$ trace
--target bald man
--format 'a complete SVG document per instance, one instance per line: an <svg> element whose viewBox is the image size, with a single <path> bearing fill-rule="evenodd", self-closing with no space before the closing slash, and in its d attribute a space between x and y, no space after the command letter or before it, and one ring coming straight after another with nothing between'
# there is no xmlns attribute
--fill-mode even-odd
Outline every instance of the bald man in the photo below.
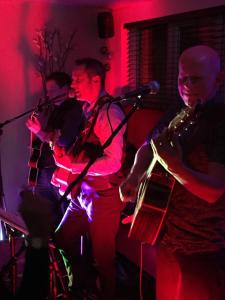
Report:
<svg viewBox="0 0 225 300"><path fill-rule="evenodd" d="M220 66L220 59L217 52L213 49L203 45L199 45L185 50L181 55L179 61L178 91L186 107L178 117L184 116L185 112L192 112L196 111L197 120L186 135L182 132L180 137L174 128L177 123L177 116L173 119L168 127L150 141L150 145L146 144L140 148L130 175L120 187L120 193L123 201L129 201L135 193L134 185L139 181L147 165L151 159L151 155L163 166L166 171L172 175L175 181L165 222L165 231L159 243L157 259L157 300L220 300L225 299L225 109L224 100L219 95L219 88L223 80L223 73ZM142 161L142 153L146 164Z"/></svg>

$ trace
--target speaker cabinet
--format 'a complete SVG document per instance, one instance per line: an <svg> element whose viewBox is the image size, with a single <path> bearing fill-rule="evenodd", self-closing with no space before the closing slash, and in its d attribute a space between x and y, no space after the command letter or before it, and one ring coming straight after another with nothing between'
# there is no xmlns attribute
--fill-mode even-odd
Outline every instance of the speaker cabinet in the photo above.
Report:
<svg viewBox="0 0 225 300"><path fill-rule="evenodd" d="M110 38L114 36L114 27L113 16L111 12L100 12L97 17L98 27L98 31L99 37L104 39L106 38Z"/></svg>

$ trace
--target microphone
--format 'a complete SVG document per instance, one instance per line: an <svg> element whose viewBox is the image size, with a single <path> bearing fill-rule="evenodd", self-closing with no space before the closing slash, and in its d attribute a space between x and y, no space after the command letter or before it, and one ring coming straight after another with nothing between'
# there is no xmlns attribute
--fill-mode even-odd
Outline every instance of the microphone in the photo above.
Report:
<svg viewBox="0 0 225 300"><path fill-rule="evenodd" d="M123 96L118 97L113 99L112 102L116 102L123 103L128 102L131 100L128 98L136 97L140 97L148 94L152 95L156 95L159 92L160 88L160 84L156 81L150 81L149 83L140 87L136 90L125 93L125 95ZM131 102L133 102L132 100Z"/></svg>

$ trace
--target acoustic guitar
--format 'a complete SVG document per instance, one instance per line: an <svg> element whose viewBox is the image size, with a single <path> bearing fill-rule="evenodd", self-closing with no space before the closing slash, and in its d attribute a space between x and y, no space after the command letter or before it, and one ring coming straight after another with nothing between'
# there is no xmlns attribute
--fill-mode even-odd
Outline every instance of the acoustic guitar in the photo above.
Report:
<svg viewBox="0 0 225 300"><path fill-rule="evenodd" d="M137 203L133 215L131 219L131 224L128 237L145 242L151 245L155 244L160 234L164 221L175 182L174 177L162 167L155 157L154 157L147 171L140 182L137 195ZM186 138L193 130L201 112L200 105L195 105L197 106L194 108L185 107L170 123L168 129L171 137L176 135L180 138Z"/></svg>
<svg viewBox="0 0 225 300"><path fill-rule="evenodd" d="M42 151L43 143L35 134L31 132L30 137L30 144L31 152L30 157L28 163L29 169L28 180L28 184L31 188L32 187L36 186L37 182L38 174L38 166L39 160L41 156ZM32 119L35 115L35 114L34 112L31 117Z"/></svg>
<svg viewBox="0 0 225 300"><path fill-rule="evenodd" d="M69 179L72 174L70 171L63 168L57 167L53 174L53 175L51 179L51 184L58 188L58 191L61 196L64 195L65 192L69 184ZM70 195L69 193L68 198L71 198L71 194ZM75 180L75 177L74 178Z"/></svg>
<svg viewBox="0 0 225 300"><path fill-rule="evenodd" d="M31 151L30 156L28 163L29 168L28 179L28 185L32 188L36 186L38 177L38 163L41 156L42 146L43 148L43 143L35 134L31 132L30 135L30 147ZM47 96L47 90L45 76L43 72L41 72L42 87L43 89L44 95L44 99L48 99ZM37 108L34 111L31 116L31 119L39 115L38 114L38 113L41 106L42 99L40 98L38 102Z"/></svg>
<svg viewBox="0 0 225 300"><path fill-rule="evenodd" d="M28 180L28 185L32 187L36 186L38 177L39 169L39 161L41 157L43 145L44 145L44 142L39 139L35 134L31 132L30 137L30 144L31 152L30 157L28 162L28 166L30 167L29 171ZM36 110L32 113L31 118L38 117L41 121L42 126L46 127L50 113L52 113L54 108L53 104L58 102L57 101L63 97L67 96L67 93L62 93L50 99L49 100L46 93L45 95L44 102L41 103L42 99L40 99ZM57 140L60 136L62 132L58 129L51 131L50 133L49 131L48 142L51 149L52 149ZM48 118L45 116L48 115Z"/></svg>
<svg viewBox="0 0 225 300"><path fill-rule="evenodd" d="M87 142L83 143L83 138L81 135L75 142L72 146L66 153L71 157L71 161L73 161L73 163L81 163L88 164L89 160L91 159L97 155L99 157L103 155L102 148L100 144L94 144L91 142ZM59 193L63 196L68 187L71 183L75 181L80 174L75 174L70 171L63 168L56 168L56 169L53 174L51 181L52 184L58 188ZM78 191L79 191L80 186L81 185L77 184L72 188L71 194L70 192L67 197L70 199L76 197Z"/></svg>

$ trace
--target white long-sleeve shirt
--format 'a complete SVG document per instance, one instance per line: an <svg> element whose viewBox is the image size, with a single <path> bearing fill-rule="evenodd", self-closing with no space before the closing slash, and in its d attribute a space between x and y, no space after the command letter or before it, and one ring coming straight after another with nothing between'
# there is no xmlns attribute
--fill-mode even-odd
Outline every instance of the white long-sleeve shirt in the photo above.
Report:
<svg viewBox="0 0 225 300"><path fill-rule="evenodd" d="M89 169L86 175L99 176L103 176L115 173L121 168L122 159L123 151L123 136L126 129L126 125L124 125L117 135L113 138L112 142L104 151L103 156L97 159ZM101 109L98 116L93 130L99 141L102 146L112 133L112 128L114 131L124 118L125 117L123 112L117 104L111 104L107 115L108 104L105 104ZM57 166L61 167L70 171L77 174L81 173L88 162L76 163L76 158L74 161L68 154L60 158L55 157Z"/></svg>

